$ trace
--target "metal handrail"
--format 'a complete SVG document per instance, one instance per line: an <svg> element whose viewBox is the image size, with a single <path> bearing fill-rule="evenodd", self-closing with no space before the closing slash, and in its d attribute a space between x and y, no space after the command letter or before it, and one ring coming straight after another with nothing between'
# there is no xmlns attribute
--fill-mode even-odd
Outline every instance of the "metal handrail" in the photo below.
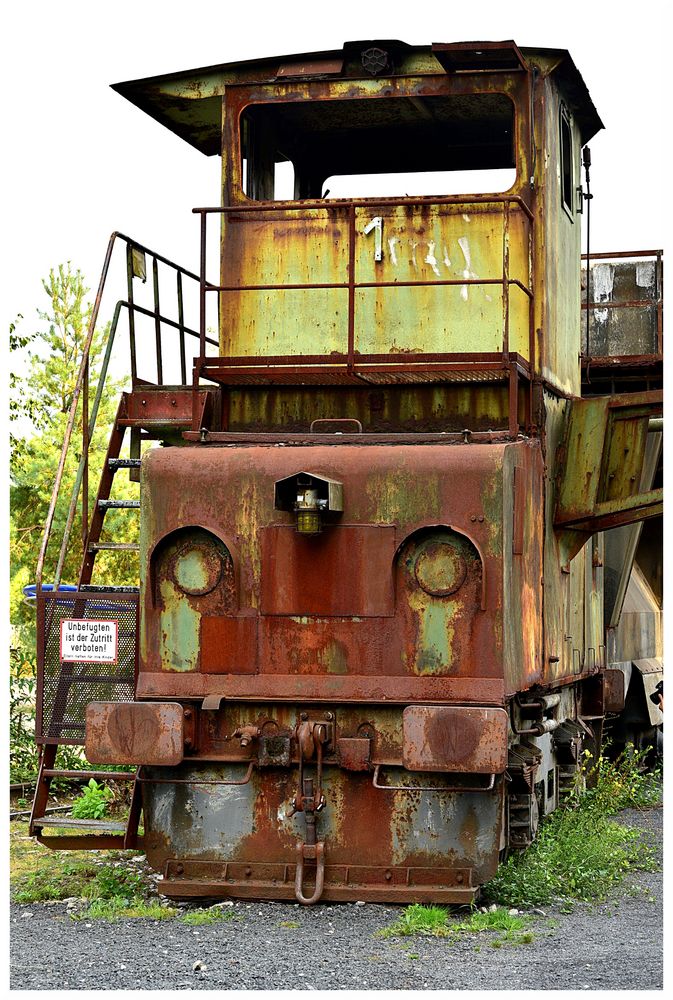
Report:
<svg viewBox="0 0 673 1000"><path fill-rule="evenodd" d="M135 334L134 317L138 313L155 318L158 377L160 385L162 376L160 334L162 324L178 330L180 334L181 371L184 383L187 384L184 339L186 335L204 340L200 332L184 324L182 297L182 277L202 284L199 276L116 230L109 238L103 266L84 344L78 373L74 389L36 567L36 597L42 596L42 582L47 551L53 528L56 509L61 491L66 461L69 452L79 404L82 402L82 451L69 504L67 519L59 553L54 581L54 590L58 590L76 511L78 497L82 491L83 530L88 522L88 478L89 446L93 436L120 315L123 308L128 310L132 382L136 381ZM114 248L118 241L126 244L129 299L117 301L107 339L91 413L89 415L89 365L91 349ZM131 254L133 249L153 260L154 310L149 310L133 301ZM159 308L158 262L175 271L178 288L178 322L162 315ZM218 344L213 339L205 337L205 343ZM87 538L84 530L83 545Z"/></svg>
<svg viewBox="0 0 673 1000"><path fill-rule="evenodd" d="M613 310L651 308L656 309L656 328L657 350L655 357L663 355L663 261L664 253L663 249L653 249L651 250L633 250L609 252L595 252L582 254L581 259L587 273L587 296L588 292L591 268L591 262L595 261L626 260L638 261L644 258L653 258L655 283L653 298L646 298L609 302L581 301L581 309L585 312L601 309L615 309ZM588 357L588 342L587 353L583 356Z"/></svg>
<svg viewBox="0 0 673 1000"><path fill-rule="evenodd" d="M194 208L192 213L200 215L200 244L201 250L200 273L200 361L205 361L206 291L222 292L267 291L282 289L343 289L349 292L347 365L351 369L355 364L354 327L355 290L359 288L474 285L500 285L503 289L503 358L509 352L509 290L512 285L519 288L529 299L529 343L533 344L533 291L519 280L509 277L508 249L506 236L509 223L509 210L512 205L524 212L530 223L534 223L533 212L519 195L505 196L436 196L412 200L441 205L500 205L503 211L503 274L497 278L473 279L433 279L409 281L359 282L355 280L355 209L364 207L373 209L378 205L393 207L409 204L410 198L377 198L327 201L321 200L305 200L298 202L265 202L223 206ZM348 234L349 254L348 281L342 282L284 284L217 285L207 281L206 274L207 221L209 215L230 215L238 213L302 212L336 207L348 210L349 220ZM265 359L249 357L249 364L266 364Z"/></svg>

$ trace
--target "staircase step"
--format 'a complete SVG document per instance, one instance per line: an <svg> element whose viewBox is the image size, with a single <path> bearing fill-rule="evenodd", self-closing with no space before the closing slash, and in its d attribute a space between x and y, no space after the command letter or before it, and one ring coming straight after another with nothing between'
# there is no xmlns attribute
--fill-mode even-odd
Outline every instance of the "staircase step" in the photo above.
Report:
<svg viewBox="0 0 673 1000"><path fill-rule="evenodd" d="M140 500L111 500L98 500L98 506L102 509L140 509Z"/></svg>
<svg viewBox="0 0 673 1000"><path fill-rule="evenodd" d="M137 458L112 458L108 460L108 465L110 469L131 468L139 468L141 465L141 459Z"/></svg>
<svg viewBox="0 0 673 1000"><path fill-rule="evenodd" d="M39 826L54 826L66 828L78 828L92 830L118 831L123 832L126 830L126 823L107 820L78 819L71 817L55 817L45 816L34 817L34 825Z"/></svg>
<svg viewBox="0 0 673 1000"><path fill-rule="evenodd" d="M123 593L134 594L139 593L139 587L135 586L110 586L104 585L82 584L79 589L83 592L93 592L103 594L108 594Z"/></svg>
<svg viewBox="0 0 673 1000"><path fill-rule="evenodd" d="M99 543L91 543L88 547L88 552L107 551L139 551L139 543Z"/></svg>
<svg viewBox="0 0 673 1000"><path fill-rule="evenodd" d="M145 428L187 429L191 428L192 421L191 416L171 417L167 416L155 417L144 417L144 416L120 418L117 422L118 427Z"/></svg>

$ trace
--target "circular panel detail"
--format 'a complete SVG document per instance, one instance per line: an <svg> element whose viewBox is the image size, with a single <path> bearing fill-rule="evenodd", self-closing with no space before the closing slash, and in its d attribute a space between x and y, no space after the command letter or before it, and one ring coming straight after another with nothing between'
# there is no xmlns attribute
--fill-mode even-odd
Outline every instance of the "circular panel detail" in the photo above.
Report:
<svg viewBox="0 0 673 1000"><path fill-rule="evenodd" d="M173 565L173 576L176 583L183 592L195 596L202 596L211 592L218 584L222 575L223 565L221 555L211 546L200 544L191 544L183 548L176 554Z"/></svg>
<svg viewBox="0 0 673 1000"><path fill-rule="evenodd" d="M463 557L453 544L445 542L434 542L426 546L416 560L414 568L415 577L420 587L426 592L434 596L447 596L458 590L465 580L467 573L467 567Z"/></svg>

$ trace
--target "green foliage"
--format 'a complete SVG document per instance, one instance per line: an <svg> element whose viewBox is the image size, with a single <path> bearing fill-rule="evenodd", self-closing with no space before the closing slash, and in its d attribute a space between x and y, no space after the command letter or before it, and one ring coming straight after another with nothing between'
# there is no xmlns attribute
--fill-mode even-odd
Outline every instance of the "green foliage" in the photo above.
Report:
<svg viewBox="0 0 673 1000"><path fill-rule="evenodd" d="M144 886L142 875L134 869L120 865L105 865L99 869L88 895L92 898L109 900L118 898L131 899L138 895L143 890Z"/></svg>
<svg viewBox="0 0 673 1000"><path fill-rule="evenodd" d="M419 904L413 904L405 908L399 919L390 927L379 932L378 936L384 937L397 936L448 936L451 932L447 924L448 918L448 912L444 907L436 906L426 906Z"/></svg>
<svg viewBox="0 0 673 1000"><path fill-rule="evenodd" d="M592 767L589 776L596 783L588 792L575 794L543 823L537 840L524 852L512 855L499 869L495 877L484 889L484 896L510 906L534 906L559 901L604 899L612 888L618 884L630 870L651 868L653 852L642 842L638 831L615 822L609 818L623 808L648 806L655 803L660 792L658 775L645 773L642 753L624 753L615 763L600 757Z"/></svg>
<svg viewBox="0 0 673 1000"><path fill-rule="evenodd" d="M105 786L99 784L95 779L91 778L79 797L75 801L72 808L72 816L79 819L102 819L106 814L109 802L114 797L112 791Z"/></svg>
<svg viewBox="0 0 673 1000"><path fill-rule="evenodd" d="M229 921L241 919L231 908L225 909L217 905L204 909L198 909L185 912L180 918L181 922L189 926L194 926L211 925L223 921Z"/></svg>
<svg viewBox="0 0 673 1000"><path fill-rule="evenodd" d="M510 932L523 930L531 921L526 915L512 914L505 908L497 907L496 909L483 912L477 909L473 910L468 918L459 922L452 928L456 931L463 931L469 933L479 933L485 931L501 931Z"/></svg>
<svg viewBox="0 0 673 1000"><path fill-rule="evenodd" d="M446 909L442 907L413 904L405 909L399 919L389 927L378 932L377 936L386 938L397 936L407 937L427 936L457 939L463 936L488 932L498 934L491 943L495 947L500 947L504 944L517 945L532 942L533 933L528 928L531 918L525 915L510 914L507 909L497 908L484 912L474 909L466 919L451 919Z"/></svg>
<svg viewBox="0 0 673 1000"><path fill-rule="evenodd" d="M96 868L91 859L84 861L72 859L64 860L60 857L57 861L52 855L50 864L39 864L32 869L12 876L12 895L15 902L22 903L42 902L46 900L60 900L74 896L84 896L96 875Z"/></svg>
<svg viewBox="0 0 673 1000"><path fill-rule="evenodd" d="M176 908L164 906L156 900L148 900L138 896L130 898L114 897L107 899L93 899L84 910L71 914L72 919L79 920L101 919L113 921L119 919L137 918L142 919L163 920L173 918L177 912Z"/></svg>
<svg viewBox="0 0 673 1000"><path fill-rule="evenodd" d="M23 596L23 588L35 580L35 570L50 500L91 317L91 306L82 274L68 263L51 270L43 285L47 306L38 312L35 326L25 331L26 320L20 314L9 328L10 364L10 604L11 634L10 720L11 782L27 782L36 779L37 757L33 743L35 716L35 608ZM80 399L67 460L43 577L45 584L52 581L81 450L82 430L82 403ZM107 378L89 454L90 509L93 502L122 385ZM96 561L98 579L120 584L137 583L137 559L133 553L102 553ZM65 582L77 581L81 559L82 513L79 503L61 578ZM89 416L100 376L103 351L109 328L104 326L94 332L89 360ZM116 510L107 517L102 540L137 541L138 519L124 518ZM82 762L79 748L60 748L61 766L73 769ZM114 488L117 499L137 496L137 488L122 476Z"/></svg>
<svg viewBox="0 0 673 1000"><path fill-rule="evenodd" d="M32 662L22 662L17 654L10 656L10 783L20 783L33 781L37 771L37 753L34 741L35 717L35 672Z"/></svg>
<svg viewBox="0 0 673 1000"><path fill-rule="evenodd" d="M27 334L18 331L20 316L10 327L10 425L12 429L10 463L10 609L12 625L12 645L25 661L35 650L34 609L23 600L22 587L34 580L36 563L92 311L82 273L67 264L52 270L42 285L48 299L47 310L38 310L38 327ZM81 452L82 426L81 398L72 437L72 446L65 465L61 495L54 517L53 542L47 553L44 582L49 583L65 526L70 497ZM92 486L91 505L102 466L122 384L108 378L101 402L94 436L91 442L89 477ZM66 556L62 577L64 582L76 581L81 559L81 505L78 505L71 537L73 541ZM92 342L89 362L90 408L100 375L103 349L110 328L96 329ZM137 566L132 553L116 557L113 583L137 582ZM124 539L135 542L138 530L135 520L126 518ZM118 496L135 495L130 484L119 479ZM108 533L119 527L113 515L105 522ZM108 552L100 561L102 571L113 566Z"/></svg>

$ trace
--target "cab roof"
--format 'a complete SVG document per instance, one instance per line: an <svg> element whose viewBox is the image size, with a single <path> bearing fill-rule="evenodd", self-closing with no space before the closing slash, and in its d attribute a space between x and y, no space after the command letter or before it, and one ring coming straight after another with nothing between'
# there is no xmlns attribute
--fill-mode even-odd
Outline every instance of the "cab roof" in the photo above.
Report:
<svg viewBox="0 0 673 1000"><path fill-rule="evenodd" d="M238 84L269 84L293 80L344 80L371 79L376 76L391 77L465 73L499 73L526 72L535 67L545 76L553 74L563 88L565 97L576 119L583 144L604 127L582 78L567 50L543 48L519 48L512 40L450 43L413 46L398 40L363 40L345 43L341 49L305 53L226 63L113 84L112 89L206 155L221 153L222 96L226 87Z"/></svg>

